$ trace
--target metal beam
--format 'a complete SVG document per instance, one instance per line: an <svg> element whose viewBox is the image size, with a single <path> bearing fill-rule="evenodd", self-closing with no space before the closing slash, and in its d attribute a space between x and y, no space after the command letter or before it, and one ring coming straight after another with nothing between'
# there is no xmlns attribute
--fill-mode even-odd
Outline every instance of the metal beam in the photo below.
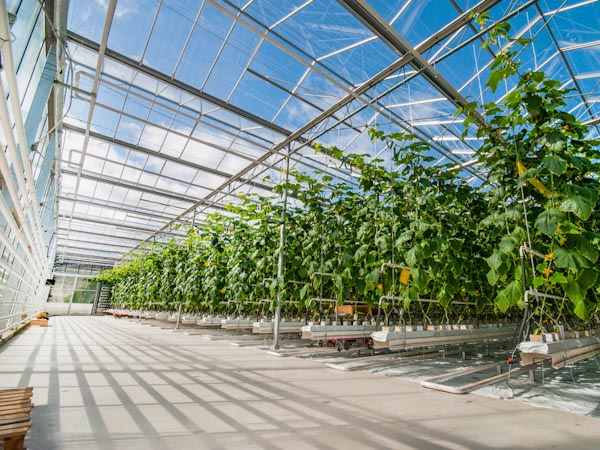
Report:
<svg viewBox="0 0 600 450"><path fill-rule="evenodd" d="M85 217L86 216L68 215L62 214L57 218L67 220L74 220L78 221L94 223L95 224L104 225L117 228L117 229L130 230L147 233L149 233L151 237L157 230L152 228L147 228L126 224L122 224L117 222L111 221L104 221L97 218Z"/></svg>
<svg viewBox="0 0 600 450"><path fill-rule="evenodd" d="M102 253L107 254L114 254L117 258L121 256L123 252L119 251L99 250L96 249L83 247L75 245L61 245L60 250L66 253L70 249L81 250L85 251ZM102 255L97 255L91 254L89 256L93 256L105 257ZM105 256L108 258L112 258L112 256Z"/></svg>
<svg viewBox="0 0 600 450"><path fill-rule="evenodd" d="M90 131L89 137L111 144L120 146L168 161L225 178L231 177L231 174L182 159L137 145L112 137L96 132ZM69 124L64 124L63 129L80 134L85 134L85 129ZM250 180L246 182L253 186L267 190L271 190L273 187ZM225 153L230 154L230 152L213 144L202 142L204 144L215 148ZM243 157L249 161L254 159L248 156ZM237 153L234 156L242 159L241 155Z"/></svg>
<svg viewBox="0 0 600 450"><path fill-rule="evenodd" d="M86 129L81 150L81 160L84 161L88 149L89 139L89 133L91 129L95 108L95 103L100 84L101 76L101 72L104 65L104 56L106 49L109 35L114 17L116 6L116 0L109 0L108 3L100 43L98 46L96 66L91 92L91 98L86 121ZM80 166L75 175L75 199L78 196L83 166ZM76 202L74 202L70 212L72 217L74 214ZM60 164L58 164L59 174L61 170Z"/></svg>
<svg viewBox="0 0 600 450"><path fill-rule="evenodd" d="M84 253L72 251L72 252L57 253L57 258L59 261L62 256L63 259L70 258L77 258L76 261L101 262L105 262L111 266L117 258L116 257L95 255L91 255L87 253ZM73 248L76 250L87 250L85 249Z"/></svg>
<svg viewBox="0 0 600 450"><path fill-rule="evenodd" d="M63 235L64 236L58 236L58 246L61 248L68 248L70 243L88 244L93 247L94 251L96 246L115 248L116 249L122 248L126 249L130 249L135 245L129 245L108 243L96 242L87 240L77 239L72 237L68 237ZM112 250L96 249L99 251L110 251ZM115 252L119 252L122 250L115 250ZM87 248L86 246L81 248Z"/></svg>
<svg viewBox="0 0 600 450"><path fill-rule="evenodd" d="M169 216L161 215L145 211L140 211L135 209L127 208L123 205L114 205L106 204L87 198L79 198L76 200L72 198L65 196L59 196L59 200L72 201L111 210L116 211L129 213L152 218L160 220L168 221L173 217ZM183 209L185 208L179 207L174 207L179 209Z"/></svg>
<svg viewBox="0 0 600 450"><path fill-rule="evenodd" d="M544 16L539 4L536 3L535 7L542 18L545 27L559 53L559 55L581 99L583 107L587 112L590 118L594 117L593 112L581 88L581 86L564 52L571 50L574 46L567 48L561 48L554 32L549 25L548 19ZM594 45L600 45L600 40L590 43Z"/></svg>
<svg viewBox="0 0 600 450"><path fill-rule="evenodd" d="M402 37L364 0L338 0L338 2L375 34L389 47L396 52L399 56L412 55L411 64L417 71L421 72L423 77L433 86L437 88L449 101L459 107L465 107L468 103L456 89L438 72L433 67L422 55L421 52L413 47ZM497 0L489 0L481 3L483 10L488 9L499 1ZM485 124L486 120L477 110L473 114L481 124Z"/></svg>
<svg viewBox="0 0 600 450"><path fill-rule="evenodd" d="M180 220L198 207L209 202L211 198L227 188L273 155L279 154L280 150L298 139L308 131L340 110L381 82L398 70L410 63L416 55L412 54L405 54L392 64L378 73L346 95L336 103L295 131L273 147L264 155L231 177L219 187L201 199L187 211L176 218L173 222ZM426 40L416 48L420 52L424 52L472 20L473 15L483 12L497 4L501 0L484 0L467 11L454 21ZM167 224L154 234L158 234L168 229L171 224ZM292 155L297 149L290 151Z"/></svg>
<svg viewBox="0 0 600 450"><path fill-rule="evenodd" d="M81 171L80 177L83 178L116 186L122 187L150 194L156 195L175 200L185 202L194 203L196 199L188 196L180 195L176 195L162 189L143 186L138 185L135 183L103 175ZM76 177L79 172L62 168L60 173ZM78 202L74 198L73 201Z"/></svg>
<svg viewBox="0 0 600 450"><path fill-rule="evenodd" d="M107 48L104 55L126 66L158 80L164 83L175 87L189 94L193 95L214 105L244 118L261 126L286 136L292 133L289 130L272 123L243 109L226 102L212 95L202 91L192 86L130 58L118 52ZM97 52L101 49L99 44L72 31L67 32L68 39L87 49Z"/></svg>
<svg viewBox="0 0 600 450"><path fill-rule="evenodd" d="M102 238L107 238L120 240L134 242L137 244L139 241L139 239L129 237L99 233L88 231L84 231L72 229L70 231L73 233L86 234L84 235L96 236ZM60 232L67 231L69 230L63 227L58 227L57 231L57 235L60 239L61 236L66 238L67 236Z"/></svg>

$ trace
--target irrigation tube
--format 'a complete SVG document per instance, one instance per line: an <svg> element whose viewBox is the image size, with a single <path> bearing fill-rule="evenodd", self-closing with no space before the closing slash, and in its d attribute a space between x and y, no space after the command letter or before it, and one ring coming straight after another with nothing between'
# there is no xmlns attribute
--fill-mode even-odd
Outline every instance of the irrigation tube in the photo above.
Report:
<svg viewBox="0 0 600 450"><path fill-rule="evenodd" d="M564 301L569 299L565 296L560 296L549 294L542 293L538 291L533 289L530 289L525 292L525 302L528 302L528 299L530 295L532 295L538 297L549 298L553 299L562 300Z"/></svg>

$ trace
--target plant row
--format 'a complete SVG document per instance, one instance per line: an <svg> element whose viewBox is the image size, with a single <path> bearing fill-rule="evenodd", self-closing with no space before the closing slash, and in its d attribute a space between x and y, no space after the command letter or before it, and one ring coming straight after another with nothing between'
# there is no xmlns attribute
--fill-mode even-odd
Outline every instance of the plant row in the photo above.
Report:
<svg viewBox="0 0 600 450"><path fill-rule="evenodd" d="M139 308L171 308L182 303L189 309L242 314L273 310L278 296L289 314L326 314L327 301L381 305L385 315L418 316L426 321L497 314L521 314L527 292L532 304L527 313L540 324L598 320L599 273L597 265L600 242L598 205L598 142L587 138L589 130L567 111L568 90L538 71L520 72L515 52L503 47L493 62L488 87L493 90L505 79L517 80L501 102L483 105L483 121L475 103L463 108L465 137L473 130L482 144L476 153L478 182L468 182L463 168L437 163L432 148L412 135L370 130L371 139L387 146L384 158L374 159L365 154L345 154L337 148L313 147L335 158L355 176L350 184L317 172L308 174L293 172L274 189L275 197L244 196L225 213L208 216L206 222L188 226L186 239L148 247L126 263L100 276L114 286L113 303ZM498 25L486 43L528 44L509 39L507 27ZM279 252L283 252L283 271L277 277ZM284 190L289 194L290 203L281 201ZM281 226L285 235L280 247Z"/></svg>

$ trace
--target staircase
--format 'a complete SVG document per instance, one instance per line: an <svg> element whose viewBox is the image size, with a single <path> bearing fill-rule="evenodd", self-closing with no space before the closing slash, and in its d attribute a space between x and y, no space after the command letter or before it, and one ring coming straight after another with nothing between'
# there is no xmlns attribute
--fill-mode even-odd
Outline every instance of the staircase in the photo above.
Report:
<svg viewBox="0 0 600 450"><path fill-rule="evenodd" d="M110 303L112 291L112 286L107 284L102 284L100 288L98 303L96 310L96 314L103 314L105 310L110 309Z"/></svg>

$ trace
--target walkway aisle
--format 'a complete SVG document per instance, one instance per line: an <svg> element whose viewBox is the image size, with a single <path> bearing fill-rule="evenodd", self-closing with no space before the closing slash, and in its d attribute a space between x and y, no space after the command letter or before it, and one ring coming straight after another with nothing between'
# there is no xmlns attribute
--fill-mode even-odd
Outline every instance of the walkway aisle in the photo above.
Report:
<svg viewBox="0 0 600 450"><path fill-rule="evenodd" d="M52 319L49 328L31 328L0 348L0 387L34 386L33 426L25 443L30 450L186 449L351 449L598 449L600 444L600 423L597 419L531 407L516 402L497 400L472 395L458 396L425 390L416 384L368 373L334 371L314 362L292 358L277 358L257 349L234 347L226 343L106 317L58 317Z"/></svg>

